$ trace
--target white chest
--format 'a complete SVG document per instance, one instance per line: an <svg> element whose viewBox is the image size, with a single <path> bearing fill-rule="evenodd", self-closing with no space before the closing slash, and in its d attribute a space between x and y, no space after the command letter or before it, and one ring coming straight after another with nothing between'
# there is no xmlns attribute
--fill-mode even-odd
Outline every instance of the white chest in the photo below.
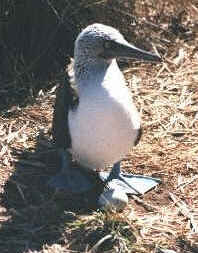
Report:
<svg viewBox="0 0 198 253"><path fill-rule="evenodd" d="M140 120L139 115L131 99L131 95L128 89L125 85L121 72L109 79L108 73L103 80L102 85L98 85L86 87L87 91L81 92L79 105L76 110L69 113L69 125L72 143L72 152L75 158L83 165L92 168L100 168L112 163L119 161L122 157L128 153L130 149L134 144L140 124Z"/></svg>

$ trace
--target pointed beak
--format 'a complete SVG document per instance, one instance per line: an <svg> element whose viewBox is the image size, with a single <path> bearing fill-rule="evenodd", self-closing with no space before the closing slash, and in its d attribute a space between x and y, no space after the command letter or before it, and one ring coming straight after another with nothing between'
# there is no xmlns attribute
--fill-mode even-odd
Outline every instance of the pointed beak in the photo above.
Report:
<svg viewBox="0 0 198 253"><path fill-rule="evenodd" d="M125 40L121 42L117 42L113 45L115 46L113 51L112 52L116 58L126 58L133 59L150 61L155 62L160 62L162 61L161 57L155 54L138 48L132 45L126 41Z"/></svg>

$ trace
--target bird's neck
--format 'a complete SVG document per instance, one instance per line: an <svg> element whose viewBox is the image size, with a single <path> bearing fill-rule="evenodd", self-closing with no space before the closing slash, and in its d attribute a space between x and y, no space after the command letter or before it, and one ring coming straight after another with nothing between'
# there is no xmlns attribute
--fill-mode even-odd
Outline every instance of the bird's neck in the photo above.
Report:
<svg viewBox="0 0 198 253"><path fill-rule="evenodd" d="M83 57L75 57L74 66L75 79L76 83L78 83L84 81L86 82L99 74L101 74L107 70L110 65L112 61L107 61L101 58L94 58L82 56Z"/></svg>
<svg viewBox="0 0 198 253"><path fill-rule="evenodd" d="M78 65L76 65L75 72L75 82L77 86L78 90L79 98L86 97L88 96L86 95L93 95L106 94L110 92L111 93L114 89L114 93L125 85L124 77L117 64L116 59L113 59L110 63L106 62L105 64L100 62L99 61L90 63L91 62L86 61L86 64ZM114 84L118 82L117 86Z"/></svg>

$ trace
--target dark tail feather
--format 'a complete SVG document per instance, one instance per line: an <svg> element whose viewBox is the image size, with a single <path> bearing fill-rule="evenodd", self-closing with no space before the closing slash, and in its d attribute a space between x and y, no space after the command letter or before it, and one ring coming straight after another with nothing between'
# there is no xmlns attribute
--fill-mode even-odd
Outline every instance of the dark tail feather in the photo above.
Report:
<svg viewBox="0 0 198 253"><path fill-rule="evenodd" d="M78 97L75 91L72 87L70 81L70 77L69 79L68 73L65 73L65 77L64 80L57 89L56 96L53 118L52 127L52 134L54 142L57 148L63 148L65 149L70 148L71 144L71 140L69 132L68 119L68 115L69 109L70 109L75 106L78 102Z"/></svg>
<svg viewBox="0 0 198 253"><path fill-rule="evenodd" d="M143 133L143 131L141 127L139 130L138 128L138 134L135 141L134 145L136 146L139 142Z"/></svg>

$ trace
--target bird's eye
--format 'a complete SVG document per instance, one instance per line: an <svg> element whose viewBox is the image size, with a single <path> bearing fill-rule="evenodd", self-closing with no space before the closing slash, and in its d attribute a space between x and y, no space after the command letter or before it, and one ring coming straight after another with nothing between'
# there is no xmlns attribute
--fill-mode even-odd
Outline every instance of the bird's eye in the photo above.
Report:
<svg viewBox="0 0 198 253"><path fill-rule="evenodd" d="M104 47L105 49L109 49L112 48L112 44L111 41L105 41L104 43Z"/></svg>

